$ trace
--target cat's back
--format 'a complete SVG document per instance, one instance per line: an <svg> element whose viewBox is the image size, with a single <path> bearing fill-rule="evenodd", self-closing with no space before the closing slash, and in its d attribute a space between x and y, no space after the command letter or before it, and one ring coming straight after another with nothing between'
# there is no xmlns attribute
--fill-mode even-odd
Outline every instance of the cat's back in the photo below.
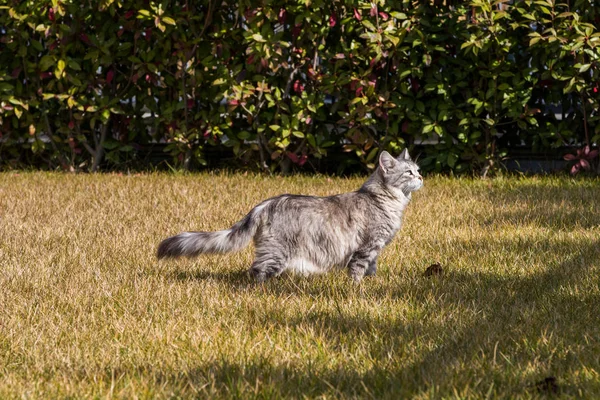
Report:
<svg viewBox="0 0 600 400"><path fill-rule="evenodd" d="M263 203L268 203L267 206L271 212L279 212L308 211L320 213L322 212L330 214L331 213L336 214L343 211L348 211L365 202L361 195L356 192L345 193L328 196L318 196L291 194L284 194L268 199Z"/></svg>

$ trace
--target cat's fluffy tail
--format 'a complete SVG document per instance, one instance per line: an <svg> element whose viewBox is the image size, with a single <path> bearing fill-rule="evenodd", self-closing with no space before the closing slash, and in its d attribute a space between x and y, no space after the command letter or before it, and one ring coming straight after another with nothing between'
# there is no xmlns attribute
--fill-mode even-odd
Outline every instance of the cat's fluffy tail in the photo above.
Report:
<svg viewBox="0 0 600 400"><path fill-rule="evenodd" d="M223 253L241 250L247 246L256 233L259 224L262 211L269 201L265 201L253 209L241 220L229 229L213 232L184 232L166 239L161 242L158 247L157 254L158 259L169 258L174 258L184 256L193 257L203 253Z"/></svg>

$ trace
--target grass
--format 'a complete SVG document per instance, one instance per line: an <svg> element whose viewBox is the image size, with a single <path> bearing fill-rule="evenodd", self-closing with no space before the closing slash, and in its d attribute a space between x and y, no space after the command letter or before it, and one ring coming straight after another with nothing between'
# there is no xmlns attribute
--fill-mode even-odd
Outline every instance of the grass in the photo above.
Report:
<svg viewBox="0 0 600 400"><path fill-rule="evenodd" d="M378 275L355 286L343 272L311 277L287 276L256 286L244 274L252 259L251 248L236 254L158 263L154 255L159 240L183 230L215 230L229 227L262 199L285 192L325 195L352 190L360 186L362 179L211 174L180 176L162 174L133 176L6 173L0 177L0 398L282 398L533 398L550 396L600 398L600 181L563 178L501 178L489 181L427 178L424 189L414 194L400 234L382 254ZM433 262L440 262L445 274L426 278L422 272Z"/></svg>

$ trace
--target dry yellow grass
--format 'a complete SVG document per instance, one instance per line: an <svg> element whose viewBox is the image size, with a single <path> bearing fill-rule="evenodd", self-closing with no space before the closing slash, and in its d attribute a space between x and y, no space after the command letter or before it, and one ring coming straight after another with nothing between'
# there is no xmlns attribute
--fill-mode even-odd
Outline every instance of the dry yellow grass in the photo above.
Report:
<svg viewBox="0 0 600 400"><path fill-rule="evenodd" d="M324 195L356 189L363 179L246 176L225 174L116 176L31 173L0 173L0 398L164 398L179 397L240 398L341 398L538 397L557 390L564 397L600 398L600 181L562 178L503 178L487 181L428 178L424 189L414 195L401 233L382 254L378 275L355 286L343 272L310 278L287 276L257 286L245 277L252 257L251 249L231 255L158 263L153 256L160 239L183 230L215 230L229 227L262 199L285 192ZM444 267L444 276L423 277L424 269L437 260ZM535 384L548 377L556 378L556 386Z"/></svg>

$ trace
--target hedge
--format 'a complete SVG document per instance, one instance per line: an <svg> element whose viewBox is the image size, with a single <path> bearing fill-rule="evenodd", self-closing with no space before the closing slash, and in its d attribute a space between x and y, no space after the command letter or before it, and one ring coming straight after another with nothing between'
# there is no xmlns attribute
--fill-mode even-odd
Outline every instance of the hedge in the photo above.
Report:
<svg viewBox="0 0 600 400"><path fill-rule="evenodd" d="M139 155L150 146L162 144L175 168L210 165L209 150L230 150L239 164L271 170L318 169L320 161L338 157L340 169L353 165L374 169L378 152L385 148L394 153L423 144L420 162L424 170L485 173L511 154L511 148L522 147L536 151L574 145L582 149L570 158L582 168L598 155L589 148L599 141L600 7L588 1L483 1L460 2L280 0L183 0L155 2L140 0L6 0L0 11L0 164L3 169L32 165L69 170L92 170L117 168L142 162Z"/></svg>

